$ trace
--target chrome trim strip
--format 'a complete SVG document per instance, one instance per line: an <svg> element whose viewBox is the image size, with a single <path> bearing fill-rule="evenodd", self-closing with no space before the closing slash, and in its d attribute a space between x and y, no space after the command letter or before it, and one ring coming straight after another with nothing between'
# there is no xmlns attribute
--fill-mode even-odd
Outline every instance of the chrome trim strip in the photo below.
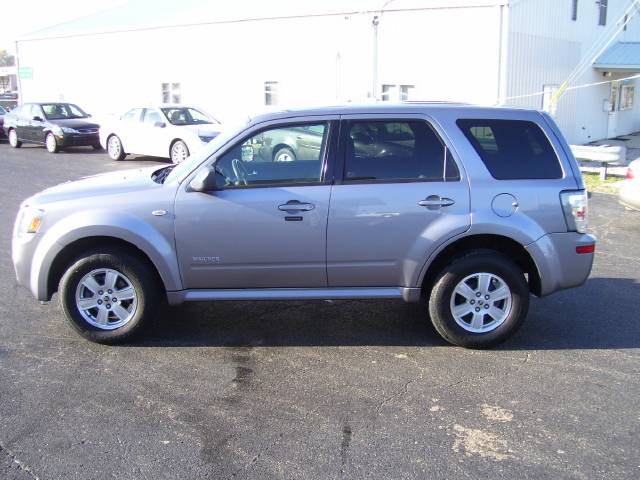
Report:
<svg viewBox="0 0 640 480"><path fill-rule="evenodd" d="M256 289L228 289L208 290L202 289L167 292L167 297L170 304L174 305L189 301L243 300L311 300L334 299L366 299L401 298L408 302L418 301L420 294L420 288L392 287L353 287L351 288L278 288Z"/></svg>

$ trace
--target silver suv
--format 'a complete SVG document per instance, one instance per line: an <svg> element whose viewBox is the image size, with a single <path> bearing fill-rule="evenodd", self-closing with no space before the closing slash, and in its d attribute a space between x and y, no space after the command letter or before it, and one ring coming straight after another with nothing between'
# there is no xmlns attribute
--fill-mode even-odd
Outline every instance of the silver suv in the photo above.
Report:
<svg viewBox="0 0 640 480"><path fill-rule="evenodd" d="M437 331L449 342L468 347L491 347L517 331L527 314L530 292L539 297L585 283L592 266L596 238L586 233L587 199L579 168L557 126L549 116L535 111L434 104L403 104L287 111L257 117L240 130L219 135L205 150L176 166L104 174L52 187L24 201L15 224L12 246L17 282L30 288L37 300L46 301L59 291L60 303L72 326L85 338L106 344L128 340L153 319L163 299L174 305L185 301L398 298L410 302L427 301L429 316ZM277 152L285 148L292 153L280 162L259 152ZM295 142L278 144L298 131Z"/></svg>

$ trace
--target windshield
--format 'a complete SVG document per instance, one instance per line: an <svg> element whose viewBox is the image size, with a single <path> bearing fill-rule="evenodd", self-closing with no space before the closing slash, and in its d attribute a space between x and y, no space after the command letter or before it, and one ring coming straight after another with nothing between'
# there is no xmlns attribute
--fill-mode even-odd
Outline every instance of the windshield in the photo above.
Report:
<svg viewBox="0 0 640 480"><path fill-rule="evenodd" d="M202 149L189 157L184 161L176 165L166 177L164 178L165 182L170 182L180 178L193 170L222 146L239 133L239 131L246 125L242 125L235 128L225 129L224 132L217 136Z"/></svg>
<svg viewBox="0 0 640 480"><path fill-rule="evenodd" d="M58 103L54 104L42 104L41 106L47 119L52 120L59 120L70 119L87 118L88 116L84 111L74 104L67 104Z"/></svg>
<svg viewBox="0 0 640 480"><path fill-rule="evenodd" d="M207 124L218 123L217 121L208 115L200 111L193 108L180 107L178 108L161 108L162 111L170 123L177 126Z"/></svg>

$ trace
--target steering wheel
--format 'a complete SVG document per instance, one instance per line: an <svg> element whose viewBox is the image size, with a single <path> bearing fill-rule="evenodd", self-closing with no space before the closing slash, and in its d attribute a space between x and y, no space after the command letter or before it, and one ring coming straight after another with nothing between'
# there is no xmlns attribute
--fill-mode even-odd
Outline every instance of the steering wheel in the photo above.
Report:
<svg viewBox="0 0 640 480"><path fill-rule="evenodd" d="M238 184L245 185L243 186L248 186L248 182L247 178L248 176L248 172L242 161L238 159L233 159L231 163L232 168L235 175L237 179Z"/></svg>

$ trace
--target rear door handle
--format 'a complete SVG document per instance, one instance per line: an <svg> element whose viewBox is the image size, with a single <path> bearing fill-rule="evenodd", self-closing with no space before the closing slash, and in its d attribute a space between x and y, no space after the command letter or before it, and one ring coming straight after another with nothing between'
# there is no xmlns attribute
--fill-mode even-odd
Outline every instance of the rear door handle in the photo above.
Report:
<svg viewBox="0 0 640 480"><path fill-rule="evenodd" d="M431 195L425 199L418 202L418 205L425 207L434 208L445 207L453 205L455 202L454 200L446 197L441 197L438 195Z"/></svg>
<svg viewBox="0 0 640 480"><path fill-rule="evenodd" d="M311 211L316 207L312 204L308 203L304 203L297 200L290 200L285 204L279 205L278 208L279 210L287 212L306 211Z"/></svg>

